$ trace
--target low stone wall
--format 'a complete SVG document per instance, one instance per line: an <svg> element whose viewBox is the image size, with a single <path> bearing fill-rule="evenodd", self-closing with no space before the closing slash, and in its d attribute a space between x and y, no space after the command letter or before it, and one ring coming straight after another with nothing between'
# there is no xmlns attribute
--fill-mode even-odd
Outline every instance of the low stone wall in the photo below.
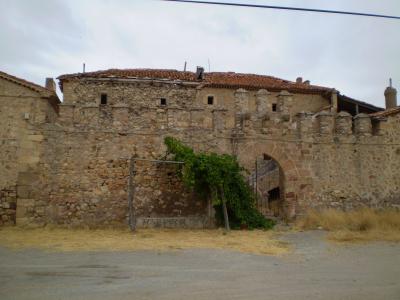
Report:
<svg viewBox="0 0 400 300"><path fill-rule="evenodd" d="M50 199L38 221L36 214L43 200L35 200L33 209L25 212L26 225L33 224L55 224L74 227L87 226L91 227L114 226L128 226L128 187L130 162L127 154L120 158L98 155L97 151L92 151L92 143L85 140L79 135L72 135L68 138L80 147L70 148L68 154L64 156L56 156L51 161L50 169L58 169L58 172L49 177L42 178L40 199ZM178 165L143 161L136 161L133 179L134 193L133 208L138 221L138 227L168 227L172 228L181 226L191 228L200 228L209 227L209 210L209 203L198 197L190 190L186 188L177 173ZM110 142L109 147L119 143ZM63 145L57 145L64 151ZM85 157L84 161L79 157Z"/></svg>
<svg viewBox="0 0 400 300"><path fill-rule="evenodd" d="M138 220L138 227L166 227L173 228L177 227L196 228L200 228L209 227L210 220L214 217L209 215L208 210L209 209L207 201L201 198L192 191L184 186L177 173L179 166L175 164L156 163L145 161L136 161L135 166L136 173L134 177L135 191L134 209Z"/></svg>
<svg viewBox="0 0 400 300"><path fill-rule="evenodd" d="M213 222L213 219L206 216L194 216L192 217L174 217L152 218L148 218L138 217L136 224L137 228L176 228L197 229L211 228L215 227L215 222Z"/></svg>
<svg viewBox="0 0 400 300"><path fill-rule="evenodd" d="M4 189L0 190L0 226L3 225L15 225L16 215L16 192L15 188L11 188L9 189Z"/></svg>

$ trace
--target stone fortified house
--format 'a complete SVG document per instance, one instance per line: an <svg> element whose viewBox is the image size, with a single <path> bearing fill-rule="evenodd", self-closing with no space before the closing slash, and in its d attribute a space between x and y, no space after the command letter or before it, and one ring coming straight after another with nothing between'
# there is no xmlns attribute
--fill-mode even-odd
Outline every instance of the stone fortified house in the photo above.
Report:
<svg viewBox="0 0 400 300"><path fill-rule="evenodd" d="M201 67L195 72L144 69L112 70L64 75L58 77L64 102L58 100L53 79L47 79L45 88L0 71L0 224L16 224L119 225L126 224L128 209L127 201L128 195L129 158L133 156L148 159L158 159L165 154L164 137L173 135L196 150L236 155L239 161L248 171L249 182L256 190L261 212L292 218L310 208L323 208L332 207L346 210L362 206L379 207L398 207L400 203L400 109L396 102L396 90L390 87L385 90L386 110L342 95L334 89L312 85L300 78L293 82L268 76L232 73L205 73ZM134 209L139 226L175 226L204 227L213 223L213 211L211 205L185 188L175 174L176 166L145 161L136 161Z"/></svg>

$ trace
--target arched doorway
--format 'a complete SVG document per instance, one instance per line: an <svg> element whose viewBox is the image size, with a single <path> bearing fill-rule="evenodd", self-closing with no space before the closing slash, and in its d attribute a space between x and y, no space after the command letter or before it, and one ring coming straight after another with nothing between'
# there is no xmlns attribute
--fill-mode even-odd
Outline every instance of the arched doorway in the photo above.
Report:
<svg viewBox="0 0 400 300"><path fill-rule="evenodd" d="M256 196L256 205L258 210L267 217L284 217L284 210L283 203L284 195L284 173L278 162L273 158L265 153L263 156L259 157L255 160L255 165L254 170L249 177L249 183L252 187Z"/></svg>

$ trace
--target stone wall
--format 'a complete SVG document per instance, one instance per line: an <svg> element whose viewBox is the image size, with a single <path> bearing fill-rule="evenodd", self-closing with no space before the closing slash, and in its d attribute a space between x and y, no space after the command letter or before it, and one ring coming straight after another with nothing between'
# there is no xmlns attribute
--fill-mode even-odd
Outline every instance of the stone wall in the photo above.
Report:
<svg viewBox="0 0 400 300"><path fill-rule="evenodd" d="M385 158L387 165L386 174L377 177L378 168L368 160L391 156L390 135L391 129L382 129L380 135L373 135L373 127L369 126L370 118L361 115L354 120L347 114L335 115L325 111L318 113L296 113L302 104L317 112L330 103L324 97L290 94L286 92L270 94L266 91L250 92L243 90L236 91L211 89L197 89L191 86L171 86L167 84L152 85L140 83L121 84L106 82L80 81L64 84L65 107L61 107L59 125L48 139L51 146L43 159L51 158L48 169L54 170L51 197L59 202L65 199L75 199L78 203L92 199L104 204L93 210L99 212L110 211L111 217L106 219L97 218L95 222L105 224L112 220L122 224L126 217L126 178L118 184L118 176L112 175L104 184L101 175L110 167L101 167L103 162L129 157L134 154L143 158L159 158L165 153L164 136L175 136L198 151L211 151L238 155L239 162L248 170L253 172L255 159L266 154L277 160L283 174L281 188L283 207L286 215L291 217L303 213L307 208L338 207L345 209L362 205L376 206L397 205L398 198L393 178L397 176L396 164ZM146 192L137 196L145 201L137 213L149 217L191 216L198 208L184 196L181 205L188 204L194 211L185 209L178 215L169 205L180 201L181 195L173 194L165 204L159 202L155 187L151 187L152 177L144 176L138 182L139 192L143 188ZM100 93L107 93L109 102L106 106L98 105ZM75 223L88 223L91 218L83 214ZM205 100L208 95L215 95L215 102L211 107ZM57 216L53 219L67 223L74 218L67 215L64 219ZM91 174L84 168L88 162L95 166ZM167 98L167 106L160 106L159 98ZM377 183L371 185L363 182L367 179ZM175 182L176 190L183 189L179 183ZM274 102L277 106L277 111L271 110Z"/></svg>
<svg viewBox="0 0 400 300"><path fill-rule="evenodd" d="M400 152L398 142L399 116L371 122L370 116L360 115L354 119L346 113L335 114L324 109L331 101L316 95L292 94L287 92L273 93L263 90L255 91L200 88L195 85L146 82L141 81L95 80L82 79L64 82L64 102L60 106L60 114L54 122L42 122L30 127L26 134L15 135L17 141L3 143L5 149L22 149L26 140L28 149L34 150L24 163L9 168L15 175L3 176L3 189L17 188L17 224L44 224L53 223L74 226L126 226L128 210L127 199L129 160L131 156L148 159L160 159L166 154L163 139L167 136L174 136L198 151L234 154L248 172L253 172L255 159L268 155L280 165L281 206L285 216L291 218L311 208L335 207L349 209L363 205L378 207L399 205ZM176 166L164 166L143 163L137 163L135 198L135 209L138 219L138 226L201 227L212 225L213 212L209 203L186 190L175 173ZM3 150L15 162L25 156L15 156L11 150ZM107 105L100 105L101 94L107 94ZM212 106L206 102L209 95L216 97ZM167 105L162 105L161 98L166 99ZM12 178L7 187L4 180ZM305 107L309 112L298 112Z"/></svg>
<svg viewBox="0 0 400 300"><path fill-rule="evenodd" d="M135 186L134 209L138 222L138 227L184 227L197 228L212 227L214 222L214 217L211 213L211 204L207 199L203 199L192 191L184 186L178 175L179 165L164 163L159 163L144 161L137 161L135 164L135 173L134 182Z"/></svg>
<svg viewBox="0 0 400 300"><path fill-rule="evenodd" d="M27 211L32 210L35 202L39 203L44 200L47 206L47 199L40 199L35 187L36 170L40 162L41 153L45 142L40 126L43 124L56 122L57 113L53 106L47 99L42 97L39 93L28 88L0 78L0 196L0 219L7 220L6 224L14 223L20 217L20 222L24 219ZM18 208L16 211L15 206L16 204Z"/></svg>
<svg viewBox="0 0 400 300"><path fill-rule="evenodd" d="M14 189L2 189L4 190L0 190L0 226L3 225L15 225L16 221L16 190Z"/></svg>
<svg viewBox="0 0 400 300"><path fill-rule="evenodd" d="M87 225L92 227L105 226L126 226L128 213L128 194L129 160L132 155L138 155L151 159L160 158L162 151L156 147L161 145L162 139L158 137L128 133L121 134L109 132L86 132L82 131L68 132L56 126L45 128L48 143L52 145L43 152L40 174L44 174L37 186L37 190L40 194L39 199L48 199L43 211L41 207L41 202L37 201L38 206L25 215L29 223L38 223L42 224L53 223L61 225L76 226ZM157 218L171 218L170 222L166 226L174 227L175 218L179 218L179 224L187 224L193 228L201 225L192 225L201 222L202 226L211 223L208 212L209 208L207 201L194 196L192 192L185 189L177 174L176 166L137 161L135 165L134 184L135 188L134 207L135 213L138 219L138 224L147 227L158 226ZM37 211L43 212L42 218L37 220Z"/></svg>

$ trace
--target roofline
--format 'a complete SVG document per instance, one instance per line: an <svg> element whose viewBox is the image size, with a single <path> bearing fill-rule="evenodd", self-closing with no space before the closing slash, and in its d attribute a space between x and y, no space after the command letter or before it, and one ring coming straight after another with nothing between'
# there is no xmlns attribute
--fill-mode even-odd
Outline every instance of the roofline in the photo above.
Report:
<svg viewBox="0 0 400 300"><path fill-rule="evenodd" d="M140 82L154 82L161 83L180 84L184 84L189 85L198 86L202 84L202 82L198 81L199 82L181 80L175 79L177 80L171 79L166 79L146 78L142 78L136 77L138 78L131 77L133 78L112 77L82 77L81 79L89 81L112 81L133 82L131 81Z"/></svg>
<svg viewBox="0 0 400 300"><path fill-rule="evenodd" d="M377 112L385 110L384 109L384 108L373 105L366 102L361 101L347 96L346 95L338 94L338 98L343 101L358 105L369 109L374 110Z"/></svg>
<svg viewBox="0 0 400 300"><path fill-rule="evenodd" d="M136 69L110 69L84 73L74 73L61 75L57 77L61 91L63 91L63 82L67 80L79 80L83 79L105 81L105 80L129 82L129 81L152 82L175 84L179 84L204 88L218 88L235 89L242 88L248 90L253 90L266 89L271 92L279 92L283 90L286 90L292 93L316 95L320 95L325 98L330 99L333 92L337 92L334 88L322 87L323 86L309 85L308 87L296 86L296 82L291 81L272 76L266 75L246 73L226 72L204 72L205 76L215 74L229 74L243 76L243 75L267 77L274 80L278 80L290 85L293 84L293 86L279 87L267 86L263 87L262 85L259 86L243 84L224 83L201 81L178 79L150 77L124 76L118 75L119 71L134 71L175 72L185 74L195 75L195 72L187 71L181 71L174 69L161 69L140 68ZM384 109L365 102L354 99L338 93L338 100L355 104L373 111L382 111ZM112 73L114 71L117 75L111 75L101 74L108 72Z"/></svg>
<svg viewBox="0 0 400 300"><path fill-rule="evenodd" d="M56 93L56 92L32 82L26 80L9 74L2 71L0 71L0 77L6 80L22 86L39 93L41 97L51 99L49 98L53 98L53 102L55 99L58 103L62 103L61 102Z"/></svg>
<svg viewBox="0 0 400 300"><path fill-rule="evenodd" d="M398 106L396 107L381 111L369 114L372 118L377 119L384 118L388 116L400 113L400 106Z"/></svg>
<svg viewBox="0 0 400 300"><path fill-rule="evenodd" d="M314 90L308 89L304 89L297 87L293 86L295 87L285 88L270 87L266 87L264 88L270 92L279 92L283 90L294 93L307 94L318 94L324 96L330 96L331 94L335 89L321 88L322 89L318 89L316 86ZM204 83L204 87L218 88L237 89L242 88L248 90L258 90L263 89L262 87L258 87L242 84L236 84L232 85L228 84L212 83Z"/></svg>
<svg viewBox="0 0 400 300"><path fill-rule="evenodd" d="M163 78L151 77L147 78L147 77L128 76L124 77L116 75L103 75L100 77L94 76L99 73L110 71L126 71L130 70L151 71L159 71L183 73L195 75L195 72L187 71L181 71L174 69L159 69L139 68L137 69L113 69L101 70L92 72L64 74L57 77L61 91L63 92L63 82L69 80L79 80L83 79L96 80L109 80L134 81L148 81L164 83L170 83L175 84L179 83L187 85L191 85L203 87L235 89L242 88L249 90L258 90L264 88L272 92L278 92L284 90L294 93L309 94L319 94L325 97L329 97L334 90L333 88L324 87L320 86L310 85L312 89L295 86L296 83L292 81L283 79L277 77L266 75L246 73L226 72L204 72L205 76L215 74L228 74L245 75L267 77L274 80L278 80L288 84L293 84L294 86L283 88L266 86L264 87L260 86L258 87L244 84L214 83L200 80L198 81Z"/></svg>

